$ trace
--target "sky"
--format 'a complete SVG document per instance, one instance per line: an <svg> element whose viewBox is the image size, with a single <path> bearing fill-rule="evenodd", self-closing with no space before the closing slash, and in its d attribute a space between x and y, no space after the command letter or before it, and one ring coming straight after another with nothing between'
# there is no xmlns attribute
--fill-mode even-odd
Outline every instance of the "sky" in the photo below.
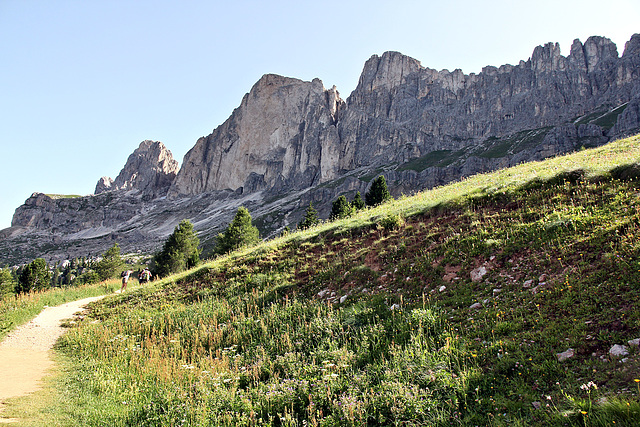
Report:
<svg viewBox="0 0 640 427"><path fill-rule="evenodd" d="M101 176L116 177L131 153L146 139L163 142L179 162L200 136L208 135L228 117L263 74L274 73L309 81L319 77L327 89L336 84L343 100L355 89L365 61L373 55L395 50L419 60L424 67L479 73L484 66L510 64L529 59L535 46L558 41L565 56L574 38L584 42L591 35L605 36L616 42L620 56L633 33L640 33L640 3L636 0L583 1L539 0L534 2L478 0L421 1L405 0L248 1L182 0L0 0L0 229L10 226L13 212L33 193L89 195Z"/></svg>

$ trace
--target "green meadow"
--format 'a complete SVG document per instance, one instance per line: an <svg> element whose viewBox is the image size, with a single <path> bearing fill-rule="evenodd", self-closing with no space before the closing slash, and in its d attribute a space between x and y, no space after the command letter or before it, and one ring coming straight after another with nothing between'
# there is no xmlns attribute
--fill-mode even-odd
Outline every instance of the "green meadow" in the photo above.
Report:
<svg viewBox="0 0 640 427"><path fill-rule="evenodd" d="M465 179L459 182L399 199L341 221L327 222L210 261L185 273L110 296L92 305L90 314L74 324L56 346L62 372L47 383L45 400L22 421L33 426L45 420L51 425L134 426L524 426L536 425L581 426L637 425L640 418L640 351L628 341L640 338L640 135L593 149ZM24 410L27 398L8 406L3 417ZM615 345L626 345L627 355L613 356L609 350ZM557 355L571 349L572 356L560 361Z"/></svg>

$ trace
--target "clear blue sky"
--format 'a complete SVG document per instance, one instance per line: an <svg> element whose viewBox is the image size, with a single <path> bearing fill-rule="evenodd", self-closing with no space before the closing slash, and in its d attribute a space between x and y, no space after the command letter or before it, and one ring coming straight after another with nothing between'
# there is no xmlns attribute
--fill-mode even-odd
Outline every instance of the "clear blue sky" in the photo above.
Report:
<svg viewBox="0 0 640 427"><path fill-rule="evenodd" d="M529 58L535 46L549 42L559 42L565 56L573 39L599 35L611 38L618 46L619 55L632 34L640 31L640 4L637 0L581 1L443 1L437 2L401 0L392 1L276 1L48 0L0 0L0 229L9 226L14 210L34 192L86 195L92 193L100 176L116 177L131 152L145 139L163 141L179 162L197 140L225 121L254 83L267 72L308 80L319 77L327 88L336 85L344 100L355 87L365 61L372 55L394 49L421 61L423 66L438 69L461 69L466 73L479 72L484 65L515 64Z"/></svg>

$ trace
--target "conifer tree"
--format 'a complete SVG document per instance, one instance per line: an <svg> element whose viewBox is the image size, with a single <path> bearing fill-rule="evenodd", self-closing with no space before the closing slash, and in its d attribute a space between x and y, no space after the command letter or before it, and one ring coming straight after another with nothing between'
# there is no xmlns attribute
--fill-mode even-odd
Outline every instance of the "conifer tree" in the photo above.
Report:
<svg viewBox="0 0 640 427"><path fill-rule="evenodd" d="M161 251L154 258L152 262L152 268L156 274L162 277L177 273L196 266L200 260L200 251L198 248L200 242L190 220L184 219L175 227L174 231L165 242Z"/></svg>
<svg viewBox="0 0 640 427"><path fill-rule="evenodd" d="M50 273L46 261L41 258L37 258L26 266L22 271L19 277L17 289L18 293L27 293L31 291L45 289L49 287L50 283Z"/></svg>
<svg viewBox="0 0 640 427"><path fill-rule="evenodd" d="M343 195L341 195L333 202L332 207L332 211L329 218L330 222L335 220L349 217L352 213L352 207L347 201L346 197Z"/></svg>
<svg viewBox="0 0 640 427"><path fill-rule="evenodd" d="M301 221L297 224L297 229L304 230L319 224L320 220L318 219L317 212L313 206L311 202L310 202L308 207L305 212L305 215Z"/></svg>
<svg viewBox="0 0 640 427"><path fill-rule="evenodd" d="M260 241L259 235L259 231L256 227L252 225L252 219L248 210L244 207L240 207L232 221L224 232L218 235L215 252L219 254L224 254L230 252L243 246L255 244Z"/></svg>
<svg viewBox="0 0 640 427"><path fill-rule="evenodd" d="M116 277L118 276L123 269L125 264L121 257L121 250L117 242L102 255L102 259L95 264L94 269L101 281ZM67 281L70 281L70 277L73 269L71 267L67 269L65 276Z"/></svg>
<svg viewBox="0 0 640 427"><path fill-rule="evenodd" d="M351 206L357 211L359 211L365 208L365 203L361 196L360 192L358 191L355 196L351 203Z"/></svg>
<svg viewBox="0 0 640 427"><path fill-rule="evenodd" d="M381 175L373 181L370 189L365 195L366 206L375 206L379 205L392 198L388 190L386 181L383 175Z"/></svg>
<svg viewBox="0 0 640 427"><path fill-rule="evenodd" d="M5 268L0 269L0 299L6 296L15 294L16 282L9 268L5 266Z"/></svg>

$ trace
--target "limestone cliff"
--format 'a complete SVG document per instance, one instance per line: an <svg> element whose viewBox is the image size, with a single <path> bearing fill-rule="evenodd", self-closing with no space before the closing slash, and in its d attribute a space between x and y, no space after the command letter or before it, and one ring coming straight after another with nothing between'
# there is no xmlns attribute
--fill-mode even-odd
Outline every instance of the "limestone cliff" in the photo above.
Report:
<svg viewBox="0 0 640 427"><path fill-rule="evenodd" d="M336 125L336 116L344 105L335 88L325 90L321 81L317 79L310 82L270 74L262 77L254 86L228 120L207 137L200 138L192 149L185 155L182 166L169 192L169 197L200 194L217 190L229 189L241 192L253 192L266 189L287 190L306 188L337 177L340 142Z"/></svg>
<svg viewBox="0 0 640 427"><path fill-rule="evenodd" d="M114 181L107 177L102 177L96 185L95 194L99 194L106 191L135 189L140 191L145 198L156 198L166 195L178 172L178 162L174 160L172 154L162 142L145 140L139 146L129 157L125 165Z"/></svg>

